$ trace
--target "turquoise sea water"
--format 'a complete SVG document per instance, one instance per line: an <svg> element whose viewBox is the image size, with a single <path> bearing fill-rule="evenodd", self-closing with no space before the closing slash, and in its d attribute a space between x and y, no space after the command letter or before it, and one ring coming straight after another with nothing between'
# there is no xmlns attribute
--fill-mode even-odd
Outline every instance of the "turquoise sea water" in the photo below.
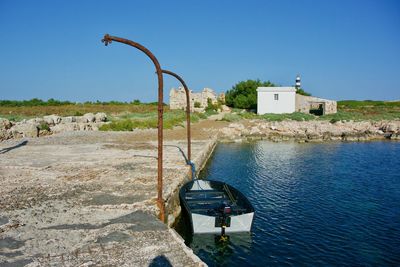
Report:
<svg viewBox="0 0 400 267"><path fill-rule="evenodd" d="M191 235L184 228L186 221L182 219L178 230L185 239L187 243L201 259L211 266L400 266L400 142L339 143L308 144L288 143L275 143L261 141L248 144L219 144L200 177L206 179L225 181L242 191L249 198L256 210L252 234L231 234L228 242L221 243L212 235Z"/></svg>

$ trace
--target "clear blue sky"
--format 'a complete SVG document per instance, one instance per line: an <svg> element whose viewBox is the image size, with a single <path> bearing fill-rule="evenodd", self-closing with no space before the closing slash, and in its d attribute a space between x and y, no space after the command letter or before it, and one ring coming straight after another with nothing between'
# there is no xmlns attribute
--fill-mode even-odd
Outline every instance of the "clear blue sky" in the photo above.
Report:
<svg viewBox="0 0 400 267"><path fill-rule="evenodd" d="M106 101L111 100L130 101L136 98L146 102L157 100L157 86L154 67L148 58L139 51L122 44L114 43L107 48L99 41L105 33L134 40L148 47L158 58L162 67L178 73L184 78L191 89L198 90L208 86L222 93L239 81L249 79L269 80L283 86L293 85L296 74L301 74L303 88L317 96L339 100L344 99L370 99L383 100L400 99L400 1L380 0L304 1L286 0L264 1L230 1L226 0L178 1L102 1L95 0L75 1L51 0L47 1L0 0L0 99L52 98L76 101ZM166 76L164 91L167 103L170 88L179 85L174 79Z"/></svg>

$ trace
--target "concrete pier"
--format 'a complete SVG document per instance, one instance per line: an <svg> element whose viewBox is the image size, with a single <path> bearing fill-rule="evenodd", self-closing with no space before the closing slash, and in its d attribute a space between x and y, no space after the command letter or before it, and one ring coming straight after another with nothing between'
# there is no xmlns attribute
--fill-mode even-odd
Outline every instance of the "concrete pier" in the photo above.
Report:
<svg viewBox="0 0 400 267"><path fill-rule="evenodd" d="M100 265L131 266L202 266L205 264L185 246L184 242L175 231L157 219L157 143L145 134L109 132L72 132L47 137L0 142L0 266L96 266ZM172 223L180 211L178 192L180 186L189 179L190 170L185 161L186 142L172 139L165 141L164 152L164 187L163 191L168 217L168 224ZM194 140L192 144L192 157L197 166L204 164L215 145L215 139Z"/></svg>

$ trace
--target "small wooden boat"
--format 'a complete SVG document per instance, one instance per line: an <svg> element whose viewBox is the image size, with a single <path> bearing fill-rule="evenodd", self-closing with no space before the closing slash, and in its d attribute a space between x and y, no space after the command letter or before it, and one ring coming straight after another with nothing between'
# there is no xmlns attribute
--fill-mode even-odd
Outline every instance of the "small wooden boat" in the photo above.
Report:
<svg viewBox="0 0 400 267"><path fill-rule="evenodd" d="M223 182L208 180L195 179L183 185L179 193L182 208L187 211L191 224L193 233L220 233L222 234L236 232L250 232L254 215L254 208L245 196L239 191L233 187Z"/></svg>

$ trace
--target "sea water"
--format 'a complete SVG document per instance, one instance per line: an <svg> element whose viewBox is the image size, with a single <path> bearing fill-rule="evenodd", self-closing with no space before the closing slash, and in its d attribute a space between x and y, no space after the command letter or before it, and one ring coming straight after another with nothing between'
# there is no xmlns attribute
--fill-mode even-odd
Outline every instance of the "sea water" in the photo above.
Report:
<svg viewBox="0 0 400 267"><path fill-rule="evenodd" d="M221 242L215 235L191 235L186 221L182 220L177 229L197 255L210 266L400 266L400 142L335 143L305 144L258 141L253 143L239 144L219 144L199 177L227 182L245 194L252 203L256 211L251 233L229 234L229 241Z"/></svg>

